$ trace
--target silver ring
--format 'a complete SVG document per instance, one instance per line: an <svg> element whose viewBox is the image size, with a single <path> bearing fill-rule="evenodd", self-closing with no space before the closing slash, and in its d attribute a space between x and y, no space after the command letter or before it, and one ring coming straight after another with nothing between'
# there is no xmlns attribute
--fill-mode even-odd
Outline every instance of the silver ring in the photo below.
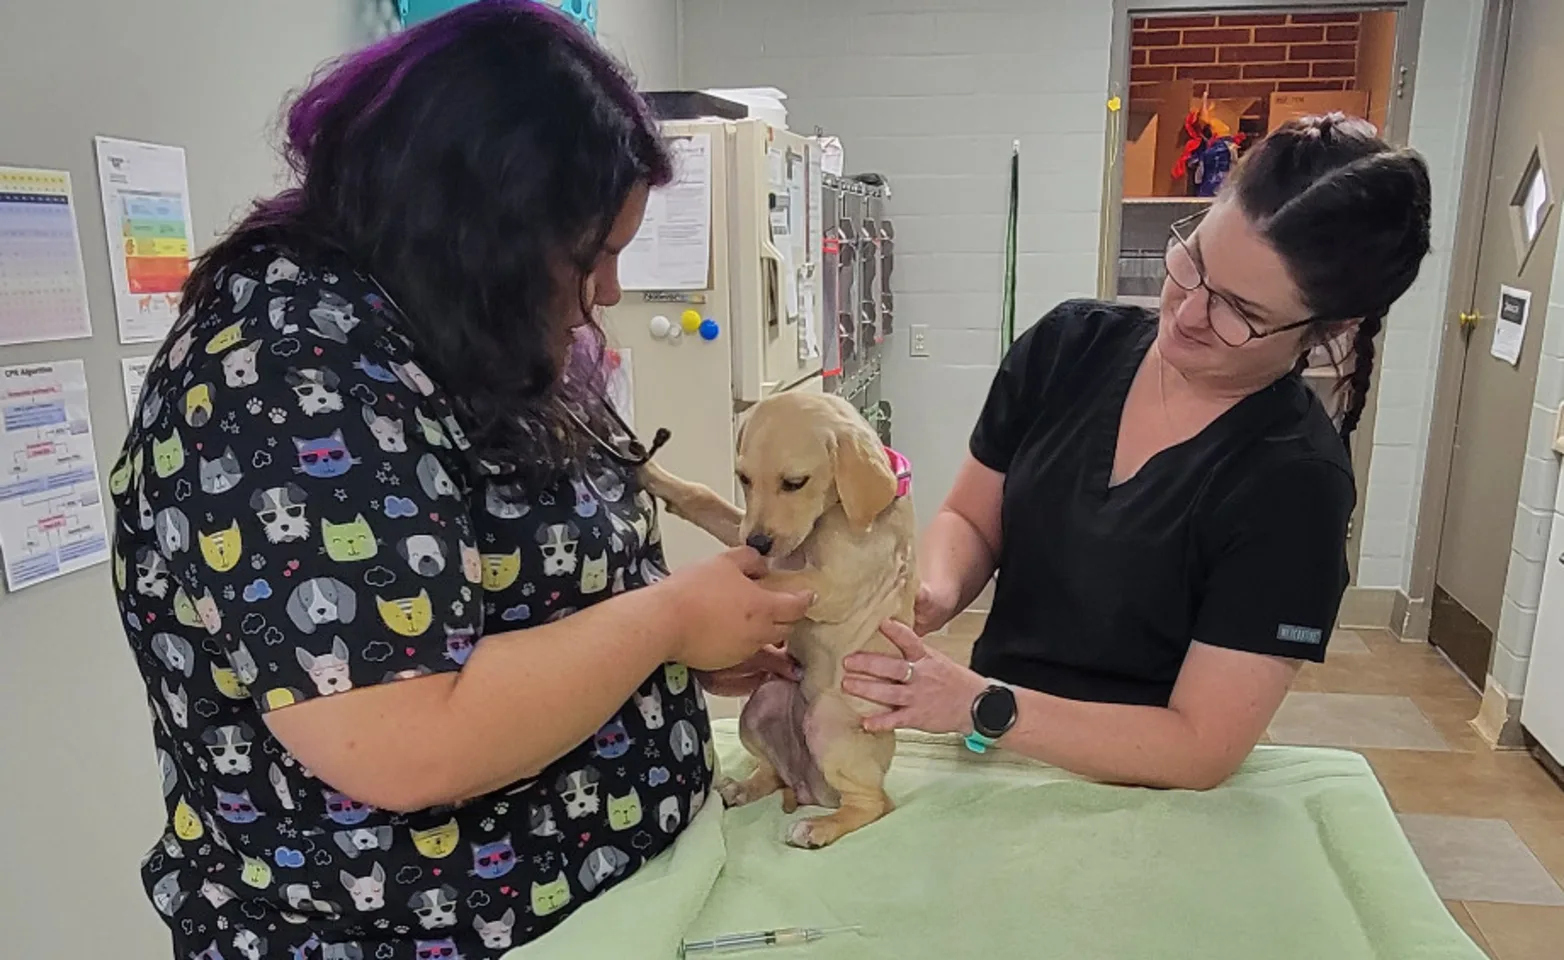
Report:
<svg viewBox="0 0 1564 960"><path fill-rule="evenodd" d="M915 666L913 661L909 660L905 661L906 669L905 675L901 682L904 685L909 683L913 680L915 673Z"/></svg>

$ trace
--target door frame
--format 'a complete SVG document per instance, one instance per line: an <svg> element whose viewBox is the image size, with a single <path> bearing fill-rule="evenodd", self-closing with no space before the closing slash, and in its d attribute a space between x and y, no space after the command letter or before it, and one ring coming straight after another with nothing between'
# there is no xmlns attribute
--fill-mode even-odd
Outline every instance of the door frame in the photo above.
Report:
<svg viewBox="0 0 1564 960"><path fill-rule="evenodd" d="M1466 351L1462 341L1459 314L1476 308L1477 265L1482 241L1498 125L1498 115L1514 0L1485 0L1464 164L1451 250L1451 267L1433 395L1432 414L1417 517L1406 610L1391 627L1406 640L1427 640L1448 496Z"/></svg>
<svg viewBox="0 0 1564 960"><path fill-rule="evenodd" d="M1394 61L1399 74L1399 93L1387 102L1384 138L1392 144L1407 144L1415 92L1424 0L1333 0L1323 3L1294 0L1113 0L1106 130L1099 236L1097 294L1105 300L1114 297L1122 218L1125 127L1130 86L1132 23L1136 17L1213 13L1257 13L1306 9L1315 13L1393 11L1398 13ZM1357 581L1363 522L1372 457L1380 377L1373 377L1351 450L1357 498L1349 526L1347 550L1353 584ZM1376 356L1383 356L1384 331L1375 340ZM1453 448L1453 412L1449 445ZM1467 186L1463 183L1463 208Z"/></svg>

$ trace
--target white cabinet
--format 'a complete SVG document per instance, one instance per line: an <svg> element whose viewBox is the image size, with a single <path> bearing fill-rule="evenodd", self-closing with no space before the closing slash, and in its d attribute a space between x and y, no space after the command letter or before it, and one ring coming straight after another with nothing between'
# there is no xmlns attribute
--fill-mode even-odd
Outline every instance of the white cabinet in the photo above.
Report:
<svg viewBox="0 0 1564 960"><path fill-rule="evenodd" d="M1522 724L1553 757L1564 760L1564 513L1555 513L1551 536L1521 717Z"/></svg>

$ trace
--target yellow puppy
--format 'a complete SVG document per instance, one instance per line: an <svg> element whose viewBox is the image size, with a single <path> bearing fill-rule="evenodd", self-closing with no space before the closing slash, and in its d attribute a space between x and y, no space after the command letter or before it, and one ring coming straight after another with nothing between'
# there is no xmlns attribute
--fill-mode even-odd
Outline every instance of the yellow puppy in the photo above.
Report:
<svg viewBox="0 0 1564 960"><path fill-rule="evenodd" d="M860 719L883 709L841 692L842 659L859 650L896 654L877 627L889 616L911 625L918 582L914 554L915 521L911 498L901 495L887 452L868 423L843 399L829 395L787 393L762 401L751 410L740 429L737 464L747 504L742 512L706 487L679 480L651 463L641 469L647 489L667 502L669 511L701 527L728 545L749 544L772 561L767 585L783 590L815 593L816 602L788 639L788 651L803 666L803 682L770 679L746 702L740 721L741 739L759 763L756 772L744 781L721 784L728 805L741 805L782 789L785 809L811 804L837 808L834 813L793 823L787 839L793 846L819 848L879 818L893 807L882 785L894 752L894 734L864 732Z"/></svg>

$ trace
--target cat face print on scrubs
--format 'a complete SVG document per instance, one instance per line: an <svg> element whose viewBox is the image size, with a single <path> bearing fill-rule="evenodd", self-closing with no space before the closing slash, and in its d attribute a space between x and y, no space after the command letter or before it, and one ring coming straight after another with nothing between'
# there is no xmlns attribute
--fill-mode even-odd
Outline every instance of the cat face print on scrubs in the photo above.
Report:
<svg viewBox="0 0 1564 960"><path fill-rule="evenodd" d="M200 459L200 474L201 488L204 493L215 495L225 493L236 488L243 477L243 471L236 456L231 448L226 448L221 456L213 460Z"/></svg>
<svg viewBox="0 0 1564 960"><path fill-rule="evenodd" d="M328 556L335 561L347 563L371 560L378 554L378 545L373 529L362 514L358 514L351 522L335 523L325 519L321 520L321 533Z"/></svg>
<svg viewBox="0 0 1564 960"><path fill-rule="evenodd" d="M350 452L340 431L333 431L329 436L310 439L293 438L299 462L298 472L314 479L332 479L346 474L357 461Z"/></svg>
<svg viewBox="0 0 1564 960"><path fill-rule="evenodd" d="M493 960L542 934L665 850L705 800L710 781L709 728L698 688L683 666L657 670L585 740L533 779L408 814L386 810L324 782L273 738L265 714L305 702L468 670L501 635L552 622L665 575L654 508L628 469L595 451L539 490L475 455L451 399L406 337L382 294L350 268L275 250L257 250L252 262L231 267L151 365L124 453L107 473L115 507L114 584L131 653L142 673L167 824L151 841L142 874L153 909L168 922L177 957L334 960Z"/></svg>

